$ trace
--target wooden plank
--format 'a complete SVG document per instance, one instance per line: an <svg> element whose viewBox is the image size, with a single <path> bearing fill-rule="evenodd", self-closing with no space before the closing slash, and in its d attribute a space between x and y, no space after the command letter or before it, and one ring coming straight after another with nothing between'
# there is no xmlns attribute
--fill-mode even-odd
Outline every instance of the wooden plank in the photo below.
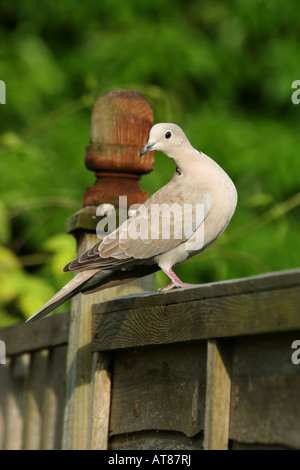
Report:
<svg viewBox="0 0 300 470"><path fill-rule="evenodd" d="M34 323L21 323L6 328L0 329L0 339L6 342L6 355L9 356L37 350L57 345L66 344L68 340L69 318L69 312L62 312L64 313L55 314L44 319L40 322Z"/></svg>
<svg viewBox="0 0 300 470"><path fill-rule="evenodd" d="M66 366L66 345L53 347L49 352L48 368L47 377L45 385L43 405L42 416L42 441L41 446L42 450L60 450L62 446L62 436L63 416L65 401L65 388L64 386Z"/></svg>
<svg viewBox="0 0 300 470"><path fill-rule="evenodd" d="M24 450L41 450L42 434L42 421L43 399L43 395L46 381L48 354L48 350L44 350L33 352L31 356L31 362L27 386L24 399L25 399L24 428Z"/></svg>
<svg viewBox="0 0 300 470"><path fill-rule="evenodd" d="M292 352L291 345L294 340L300 338L300 330L294 332L253 337L235 338L233 347L232 388L230 423L230 439L247 444L277 445L300 449L300 366L292 363L291 358Z"/></svg>
<svg viewBox="0 0 300 470"><path fill-rule="evenodd" d="M27 353L13 357L11 360L9 371L10 375L10 384L9 389L7 392L6 415L6 443L5 448L8 450L22 450L23 446L24 410L24 390L29 371L30 363L30 354Z"/></svg>
<svg viewBox="0 0 300 470"><path fill-rule="evenodd" d="M207 375L206 390L205 413L204 440L204 448L207 450L228 450L229 432L230 399L231 389L231 345L229 340L219 339L221 340L208 340L207 347Z"/></svg>
<svg viewBox="0 0 300 470"><path fill-rule="evenodd" d="M114 359L112 383L113 382L111 407L110 428L110 436L146 430L161 430L180 431L190 438L204 429L204 411L206 368L206 342L199 342L176 345L147 347L115 352Z"/></svg>
<svg viewBox="0 0 300 470"><path fill-rule="evenodd" d="M90 450L107 450L108 446L109 421L110 413L111 389L110 358L110 353L101 353L95 352L93 355L92 380L92 386L90 426L89 442L88 446Z"/></svg>
<svg viewBox="0 0 300 470"><path fill-rule="evenodd" d="M292 269L258 275L249 277L204 284L180 289L175 289L165 293L159 292L154 292L129 295L109 300L105 303L94 304L93 311L95 315L125 310L160 306L174 304L180 304L187 302L233 295L253 293L261 291L281 289L285 287L293 287L300 286L300 269Z"/></svg>
<svg viewBox="0 0 300 470"><path fill-rule="evenodd" d="M150 306L140 304L139 308L131 308L129 302L126 309L98 314L98 305L94 307L92 349L100 351L118 349L153 344L163 344L204 339L282 331L296 330L300 328L300 286L264 290L243 294L234 294L182 302L173 304Z"/></svg>

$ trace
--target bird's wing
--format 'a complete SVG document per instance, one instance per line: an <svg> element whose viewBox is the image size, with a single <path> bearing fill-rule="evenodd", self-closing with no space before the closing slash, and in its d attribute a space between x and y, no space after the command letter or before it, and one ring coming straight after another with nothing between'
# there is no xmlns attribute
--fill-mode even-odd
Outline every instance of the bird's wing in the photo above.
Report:
<svg viewBox="0 0 300 470"><path fill-rule="evenodd" d="M177 246L185 242L191 237L207 216L211 208L211 199L207 193L199 188L187 188L185 183L174 183L172 179L169 183L148 199L141 209L131 218L121 225L117 231L107 236L99 246L99 252L101 257L115 257L121 259L125 257L131 257L135 259L143 259L153 257L173 249Z"/></svg>
<svg viewBox="0 0 300 470"><path fill-rule="evenodd" d="M147 200L132 217L128 219L117 229L95 245L95 246L67 265L63 271L83 270L99 268L104 269L117 266L140 259L153 258L162 253L170 251L190 238L208 215L211 207L211 198L203 191L197 188L189 188L189 192L184 184L175 184L171 181Z"/></svg>
<svg viewBox="0 0 300 470"><path fill-rule="evenodd" d="M103 269L116 267L120 265L124 264L124 260L111 257L101 258L99 254L99 247L102 241L97 242L92 248L85 252L77 258L66 265L63 270L65 272L85 270ZM129 262L130 260L128 257L125 262Z"/></svg>

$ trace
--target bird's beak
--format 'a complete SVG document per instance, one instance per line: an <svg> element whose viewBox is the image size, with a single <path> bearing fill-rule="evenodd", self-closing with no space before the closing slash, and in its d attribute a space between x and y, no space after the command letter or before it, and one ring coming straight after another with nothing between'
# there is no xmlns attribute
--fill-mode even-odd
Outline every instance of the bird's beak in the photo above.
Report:
<svg viewBox="0 0 300 470"><path fill-rule="evenodd" d="M154 143L148 142L144 148L142 150L140 154L140 156L142 156L152 149L152 148L154 145Z"/></svg>

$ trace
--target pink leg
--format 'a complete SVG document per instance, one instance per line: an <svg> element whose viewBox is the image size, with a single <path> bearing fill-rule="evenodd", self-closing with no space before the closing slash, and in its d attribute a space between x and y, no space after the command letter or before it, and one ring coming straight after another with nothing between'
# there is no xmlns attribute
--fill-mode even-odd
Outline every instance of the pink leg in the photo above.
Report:
<svg viewBox="0 0 300 470"><path fill-rule="evenodd" d="M169 270L164 271L166 275L170 278L171 282L170 284L163 288L159 289L160 292L165 292L173 289L174 288L180 288L184 287L193 286L193 284L183 283L173 271L172 269L167 269Z"/></svg>

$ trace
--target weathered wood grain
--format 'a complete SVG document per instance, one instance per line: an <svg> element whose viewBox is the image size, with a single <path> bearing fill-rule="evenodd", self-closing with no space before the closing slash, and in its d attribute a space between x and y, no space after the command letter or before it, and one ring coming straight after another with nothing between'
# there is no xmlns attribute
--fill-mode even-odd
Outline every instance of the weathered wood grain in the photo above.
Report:
<svg viewBox="0 0 300 470"><path fill-rule="evenodd" d="M44 319L42 323L21 323L6 328L0 329L0 339L6 342L6 355L9 356L24 353L57 345L67 344L68 340L69 318L69 312L62 312L64 313L55 314Z"/></svg>
<svg viewBox="0 0 300 470"><path fill-rule="evenodd" d="M155 294L117 300L93 306L93 333L92 348L99 351L132 347L153 344L163 344L212 338L294 330L300 328L300 275L299 270L284 273L258 277L246 280L223 283L217 283L212 286L202 286L195 288L184 289L166 294Z"/></svg>
<svg viewBox="0 0 300 470"><path fill-rule="evenodd" d="M293 448L300 449L300 365L293 364L291 360L292 350L291 345L294 340L300 338L300 330L294 332L252 337L238 338L234 339L232 373L232 388L230 422L230 439L242 443L287 446Z"/></svg>
<svg viewBox="0 0 300 470"><path fill-rule="evenodd" d="M38 351L32 353L27 385L25 390L24 401L24 423L23 446L23 450L40 450L42 441L42 423L43 399L47 374L47 368L49 351L45 349Z"/></svg>
<svg viewBox="0 0 300 470"><path fill-rule="evenodd" d="M5 390L6 398L6 417L5 448L8 450L22 450L23 446L24 412L24 391L26 386L30 365L30 354L26 353L11 358L9 370L10 378L10 383L9 388Z"/></svg>
<svg viewBox="0 0 300 470"><path fill-rule="evenodd" d="M93 308L93 314L110 313L115 311L126 310L129 308L152 307L156 306L174 304L209 298L215 298L225 296L241 294L245 294L269 290L275 290L279 288L300 286L300 269L294 269L290 270L285 270L267 273L255 276L204 284L181 289L175 289L166 293L158 292L143 293L116 298L103 303L96 304Z"/></svg>
<svg viewBox="0 0 300 470"><path fill-rule="evenodd" d="M230 400L231 390L231 347L230 340L226 339L220 339L218 340L208 340L207 345L207 377L206 386L205 417L204 448L207 450L228 450L229 434Z"/></svg>
<svg viewBox="0 0 300 470"><path fill-rule="evenodd" d="M92 380L91 387L92 387L91 402L90 429L88 447L91 450L107 450L108 446L109 423L110 413L111 389L110 358L110 353L101 353L95 352L93 355Z"/></svg>
<svg viewBox="0 0 300 470"><path fill-rule="evenodd" d="M175 345L138 348L130 350L115 352L112 381L113 385L112 394L110 424L110 436L114 435L147 430L162 430L179 431L190 437L199 433L204 428L204 411L206 368L206 347L205 342L199 342Z"/></svg>
<svg viewBox="0 0 300 470"><path fill-rule="evenodd" d="M50 349L49 354L47 373L43 398L42 421L42 439L41 446L42 450L60 450L62 437L63 416L65 400L65 382L64 384L66 368L66 345L62 345Z"/></svg>

